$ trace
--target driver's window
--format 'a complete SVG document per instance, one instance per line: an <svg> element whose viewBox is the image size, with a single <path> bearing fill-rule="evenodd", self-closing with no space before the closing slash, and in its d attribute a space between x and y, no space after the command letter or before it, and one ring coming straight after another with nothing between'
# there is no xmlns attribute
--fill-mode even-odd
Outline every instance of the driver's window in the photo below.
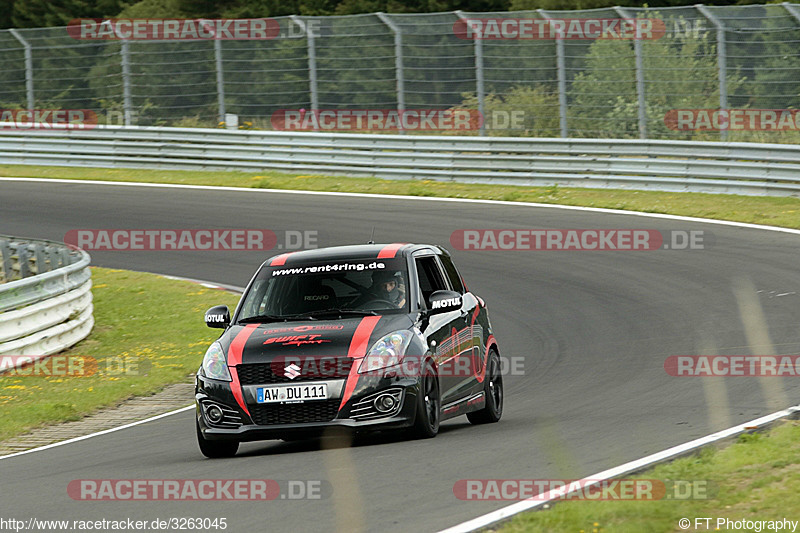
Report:
<svg viewBox="0 0 800 533"><path fill-rule="evenodd" d="M416 267L419 279L419 284L423 299L422 302L426 302L431 294L438 290L447 290L448 288L434 256L419 257L415 259Z"/></svg>

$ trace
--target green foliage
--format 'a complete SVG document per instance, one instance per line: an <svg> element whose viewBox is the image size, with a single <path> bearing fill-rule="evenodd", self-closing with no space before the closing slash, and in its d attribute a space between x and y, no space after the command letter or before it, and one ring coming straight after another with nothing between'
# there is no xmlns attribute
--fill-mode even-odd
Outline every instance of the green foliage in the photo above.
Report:
<svg viewBox="0 0 800 533"><path fill-rule="evenodd" d="M553 137L559 135L558 95L542 83L532 86L515 86L505 94L499 95L491 93L484 98L484 113L488 136L514 136ZM477 97L473 94L465 95L463 105L459 108L478 109ZM511 123L515 114L520 120L515 123Z"/></svg>
<svg viewBox="0 0 800 533"><path fill-rule="evenodd" d="M117 16L123 18L236 18L344 14L367 11L412 12L444 11L421 17L395 17L395 22L401 27L406 108L476 108L475 43L453 35L454 9L478 12L541 8L571 9L633 4L633 0L470 0L465 3L448 0L248 0L8 0L0 9L0 24L28 25L63 24L76 17ZM675 11L647 11L648 18L666 18L667 37L642 42L647 130L650 138L719 139L718 132L678 132L668 129L663 118L672 109L718 108L719 100L715 31L692 7ZM394 108L398 105L394 35L375 14L315 19L318 102L321 109L366 108ZM728 26L728 104L734 108L800 108L800 94L796 80L800 71L800 30L782 5L720 11ZM214 43L207 41L183 42L133 42L129 44L131 98L140 125L217 124L219 109ZM483 41L485 108L490 135L560 136L556 51L554 40ZM269 128L272 112L311 107L308 43L305 33L286 18L280 18L281 38L263 41L222 41L221 45L226 111L252 123L254 128ZM632 40L565 41L569 136L633 138L639 137L639 107ZM37 107L88 108L112 118L120 114L123 100L122 57L120 41L74 41L61 27L24 31L34 45L34 82ZM1 95L11 107L26 107L24 56L20 44L7 32L0 32ZM783 141L800 138L799 132L730 132L730 140ZM494 113L525 113L521 124L497 123ZM671 32L683 25L704 26L704 31ZM658 0L651 5L674 5L676 0ZM596 17L615 16L608 10L593 12ZM518 13L513 16L539 17L536 13ZM696 19L683 21L677 12Z"/></svg>
<svg viewBox="0 0 800 533"><path fill-rule="evenodd" d="M3 0L4 7L0 7L0 22L11 22L0 27L31 27L64 26L72 19L81 18L107 17L116 15L132 1L122 0ZM4 21L3 12L7 13Z"/></svg>
<svg viewBox="0 0 800 533"><path fill-rule="evenodd" d="M647 121L648 137L654 138L677 135L665 126L664 117L671 109L707 109L720 107L716 49L707 32L700 35L642 41L643 68L645 73L645 110ZM639 137L638 122L638 102L633 42L621 40L598 40L592 44L586 57L586 69L575 76L569 93L569 129L572 136L593 137L635 138ZM741 86L743 79L735 73L728 72L728 92L733 93Z"/></svg>

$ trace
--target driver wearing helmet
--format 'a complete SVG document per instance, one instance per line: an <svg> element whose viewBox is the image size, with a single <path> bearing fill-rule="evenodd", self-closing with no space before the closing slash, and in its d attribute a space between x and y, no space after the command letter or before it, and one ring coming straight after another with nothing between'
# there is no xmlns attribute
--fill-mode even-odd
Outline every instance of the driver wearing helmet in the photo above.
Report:
<svg viewBox="0 0 800 533"><path fill-rule="evenodd" d="M405 292L405 287L401 273L392 271L377 271L372 274L372 285L370 290L377 298L388 301L399 307L403 307L406 303Z"/></svg>

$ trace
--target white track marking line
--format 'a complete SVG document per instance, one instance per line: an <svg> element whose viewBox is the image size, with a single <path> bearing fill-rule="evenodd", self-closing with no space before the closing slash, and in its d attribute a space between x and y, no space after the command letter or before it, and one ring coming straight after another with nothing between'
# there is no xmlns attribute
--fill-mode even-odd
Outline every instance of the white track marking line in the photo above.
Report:
<svg viewBox="0 0 800 533"><path fill-rule="evenodd" d="M800 406L795 406L759 418L656 453L601 472L584 478L578 483L582 486L591 485L636 471L715 442L735 435L751 429L800 412ZM468 533L495 523L522 512L539 507L554 501L558 501L559 496L570 494L570 492L563 493L557 490L550 490L544 495L521 501L441 531L438 533Z"/></svg>
<svg viewBox="0 0 800 533"><path fill-rule="evenodd" d="M773 226L666 214L624 210L527 202L461 198L446 198L368 193L358 193L272 189L173 184L134 182L122 182L95 180L78 180L46 178L0 177L4 181L40 182L47 183L61 183L77 185L85 184L115 186L211 190L231 192L287 194L363 198L436 202L470 203L518 207L532 207L581 211L636 216L722 225L787 233L800 235L800 230Z"/></svg>
<svg viewBox="0 0 800 533"><path fill-rule="evenodd" d="M18 452L3 456L0 456L0 460L6 459L53 448L88 439L94 437L111 433L139 425L196 408L193 404L185 407L175 410L142 420L90 434L62 441L31 449Z"/></svg>

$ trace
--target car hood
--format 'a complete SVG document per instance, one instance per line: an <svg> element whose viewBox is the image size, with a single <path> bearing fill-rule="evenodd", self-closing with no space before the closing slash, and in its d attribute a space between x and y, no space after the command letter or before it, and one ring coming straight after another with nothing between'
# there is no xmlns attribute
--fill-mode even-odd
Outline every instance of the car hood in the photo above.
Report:
<svg viewBox="0 0 800 533"><path fill-rule="evenodd" d="M402 315L368 316L326 321L322 320L281 322L273 322L261 324L234 325L228 328L219 341L227 355L229 367L241 364L268 363L279 357L298 356L327 357L363 357L373 344L383 336L396 330L412 328L413 322L408 316Z"/></svg>

